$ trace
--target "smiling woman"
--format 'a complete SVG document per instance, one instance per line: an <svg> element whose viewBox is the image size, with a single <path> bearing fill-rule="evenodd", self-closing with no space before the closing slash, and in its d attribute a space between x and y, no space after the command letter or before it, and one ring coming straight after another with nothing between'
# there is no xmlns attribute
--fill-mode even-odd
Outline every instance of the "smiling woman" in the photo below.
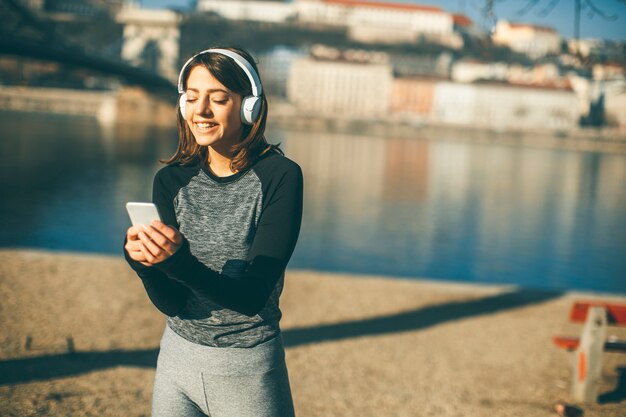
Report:
<svg viewBox="0 0 626 417"><path fill-rule="evenodd" d="M209 159L211 153L222 156L228 156L233 148L240 142L242 134L243 124L240 117L241 96L231 92L212 75L205 67L197 66L190 71L187 81L185 115L186 122L194 137L197 144L204 147L209 147Z"/></svg>
<svg viewBox="0 0 626 417"><path fill-rule="evenodd" d="M278 302L284 283L284 272L298 238L302 215L303 181L300 166L284 156L278 147L268 144L264 136L267 106L256 68L250 55L240 49L215 48L194 55L183 67L179 76L180 109L178 113L179 143L176 153L154 177L153 198L163 221L127 229L125 246L126 259L142 280L148 296L156 307L168 317L161 344L153 393L153 416L294 416L293 407L279 322L282 316Z"/></svg>
<svg viewBox="0 0 626 417"><path fill-rule="evenodd" d="M245 51L239 51L242 55L236 54L232 50L216 48L207 51L219 51L219 53L205 51L190 58L180 72L178 90L180 94L178 119L179 137L179 145L175 155L167 163L178 162L187 163L198 156L206 157L211 169L217 169L232 173L246 168L262 153L275 147L268 144L264 135L267 116L267 103L256 68L251 57ZM216 145L208 147L211 142ZM203 143L208 139L210 143Z"/></svg>

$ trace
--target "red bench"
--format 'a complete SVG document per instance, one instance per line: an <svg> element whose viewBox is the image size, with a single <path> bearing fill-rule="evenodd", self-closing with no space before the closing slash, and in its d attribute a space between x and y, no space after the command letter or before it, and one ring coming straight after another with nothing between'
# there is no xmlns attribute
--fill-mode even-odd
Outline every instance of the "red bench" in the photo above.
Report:
<svg viewBox="0 0 626 417"><path fill-rule="evenodd" d="M596 402L602 366L602 355L604 351L626 352L626 341L612 338L606 340L606 329L608 325L621 326L626 326L626 305L593 301L576 301L572 307L569 318L571 322L585 323L580 337L554 336L553 341L558 347L574 352L572 384L572 396L576 401L587 402Z"/></svg>

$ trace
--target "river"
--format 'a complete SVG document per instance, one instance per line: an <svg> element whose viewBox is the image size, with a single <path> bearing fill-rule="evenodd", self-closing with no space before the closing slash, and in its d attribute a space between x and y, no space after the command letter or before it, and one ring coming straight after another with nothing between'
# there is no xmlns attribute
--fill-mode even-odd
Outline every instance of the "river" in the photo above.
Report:
<svg viewBox="0 0 626 417"><path fill-rule="evenodd" d="M513 284L528 288L626 293L626 157L622 154L545 149L492 142L479 144L453 137L426 137L417 129L414 137L386 137L292 130L278 127L267 134L271 142L280 143L287 156L299 163L305 175L305 205L301 236L289 267L293 268L492 284ZM6 112L0 112L2 161L0 246L9 247L121 254L123 236L129 222L123 205L128 201L149 201L153 175L160 166L157 159L169 157L177 146L175 130L144 126L102 126L88 118Z"/></svg>

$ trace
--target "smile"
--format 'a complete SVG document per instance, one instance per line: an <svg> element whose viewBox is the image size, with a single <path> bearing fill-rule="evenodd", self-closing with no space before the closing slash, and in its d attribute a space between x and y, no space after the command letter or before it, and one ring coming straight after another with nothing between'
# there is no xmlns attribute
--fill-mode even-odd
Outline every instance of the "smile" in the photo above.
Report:
<svg viewBox="0 0 626 417"><path fill-rule="evenodd" d="M209 123L195 123L195 124L199 131L204 132L209 131L215 127L217 126L217 124L208 122Z"/></svg>

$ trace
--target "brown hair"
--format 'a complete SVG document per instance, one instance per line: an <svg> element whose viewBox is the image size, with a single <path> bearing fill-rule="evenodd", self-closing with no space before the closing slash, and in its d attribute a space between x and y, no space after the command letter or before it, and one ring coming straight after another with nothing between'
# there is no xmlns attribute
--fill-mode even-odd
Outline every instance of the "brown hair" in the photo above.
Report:
<svg viewBox="0 0 626 417"><path fill-rule="evenodd" d="M193 58L185 68L182 75L183 90L186 90L187 79L192 69L198 66L203 66L221 83L227 88L243 97L252 95L252 86L248 77L243 70L230 57L217 53L201 53ZM259 118L251 125L243 124L243 133L241 142L233 146L233 157L230 164L230 169L235 172L244 170L254 163L261 155L273 149L282 152L277 145L270 145L264 135L268 113L268 106L265 93L261 97L261 108ZM179 104L176 108L179 137L178 148L173 156L167 160L160 161L169 164L176 162L183 164L189 164L199 158L208 163L208 148L198 145L180 111ZM258 74L256 63L249 53L239 48L222 47L221 49L228 49L240 55L248 61Z"/></svg>

